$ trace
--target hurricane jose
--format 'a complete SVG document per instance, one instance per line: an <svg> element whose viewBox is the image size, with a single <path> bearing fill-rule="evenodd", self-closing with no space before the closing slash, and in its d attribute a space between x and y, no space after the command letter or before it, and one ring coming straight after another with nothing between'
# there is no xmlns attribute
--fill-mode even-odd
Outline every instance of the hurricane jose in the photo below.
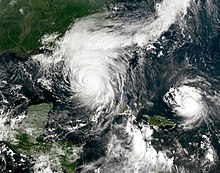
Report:
<svg viewBox="0 0 220 173"><path fill-rule="evenodd" d="M174 112L179 116L183 118L184 122L184 124L188 125L198 123L206 119L207 115L207 108L206 104L203 99L202 92L198 89L194 87L193 87L185 85L175 88L171 88L164 97L164 101L169 105L170 105Z"/></svg>
<svg viewBox="0 0 220 173"><path fill-rule="evenodd" d="M84 18L75 23L66 33L64 37L59 41L57 50L55 50L52 56L55 61L58 59L64 59L67 70L64 70L70 78L71 87L74 94L80 101L82 105L89 107L87 108L95 109L99 107L111 106L116 100L119 102L123 92L122 92L128 64L128 60L123 54L124 49L129 46L136 45L143 47L155 41L159 38L160 35L169 28L169 26L177 20L178 16L184 16L187 8L190 4L190 0L185 0L177 3L175 0L165 0L158 4L157 5L157 19L153 18L150 20L145 20L141 19L133 23L131 23L120 21L120 18L115 20L109 19L109 13L97 14Z"/></svg>

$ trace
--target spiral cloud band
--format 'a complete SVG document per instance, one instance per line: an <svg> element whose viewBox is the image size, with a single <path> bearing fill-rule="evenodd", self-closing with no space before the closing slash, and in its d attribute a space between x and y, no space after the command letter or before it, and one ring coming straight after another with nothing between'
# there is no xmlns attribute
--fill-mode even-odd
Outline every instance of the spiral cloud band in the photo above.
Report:
<svg viewBox="0 0 220 173"><path fill-rule="evenodd" d="M184 85L177 88L171 88L168 93L164 96L164 100L167 104L171 106L174 112L179 116L183 118L184 122L184 124L188 125L193 124L200 122L206 118L207 114L207 110L206 105L203 101L202 94L200 90L190 86Z"/></svg>
<svg viewBox="0 0 220 173"><path fill-rule="evenodd" d="M158 16L157 20L147 21L139 21L136 23L129 25L118 20L114 21L107 19L105 15L102 14L94 15L79 21L67 32L62 43L61 49L65 50L64 56L67 64L70 67L71 85L74 91L83 104L92 108L96 108L101 106L112 105L116 98L120 99L122 92L123 85L126 74L127 59L123 56L123 49L128 46L131 46L135 44L140 46L149 44L151 40L154 41L175 21L177 16L182 14L183 16L189 4L190 0L185 0L177 3L176 1L170 0L165 0L160 5L160 9L157 10ZM168 13L166 12L171 9L172 13Z"/></svg>
<svg viewBox="0 0 220 173"><path fill-rule="evenodd" d="M155 7L157 10L156 17L154 16L148 20L142 19L133 23L129 23L128 21L122 21L120 19L113 20L109 18L110 14L109 13L97 14L87 17L76 22L58 43L58 48L53 52L52 60L57 62L60 60L64 60L67 68L66 72L70 79L71 88L75 95L80 101L82 105L94 109L105 106L111 106L114 101L116 100L120 101L124 82L126 76L127 58L123 56L126 47L135 45L141 47L150 44L158 39L163 32L169 29L170 25L176 21L178 16L183 17L185 14L191 0L184 0L180 1L172 0L165 0Z"/></svg>

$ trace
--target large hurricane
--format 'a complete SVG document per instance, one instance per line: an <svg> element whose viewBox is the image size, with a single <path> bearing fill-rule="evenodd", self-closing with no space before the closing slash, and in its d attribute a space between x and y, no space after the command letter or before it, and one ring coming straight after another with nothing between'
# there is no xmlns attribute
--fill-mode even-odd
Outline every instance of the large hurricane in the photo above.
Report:
<svg viewBox="0 0 220 173"><path fill-rule="evenodd" d="M97 14L90 16L75 23L69 31L65 35L63 39L59 43L59 48L54 52L54 57L62 56L67 68L66 71L70 78L71 87L74 94L80 101L82 106L86 106L89 108L94 109L113 105L114 102L120 102L123 94L123 87L129 58L123 56L125 48L134 45L143 47L155 41L162 33L168 29L171 24L185 15L186 10L190 3L190 0L185 0L177 3L175 0L164 0L161 4L157 4L156 7L157 11L155 15L156 19L152 17L147 20L139 20L129 24L127 21L122 21L116 18L115 20L109 19L110 13L101 14Z"/></svg>

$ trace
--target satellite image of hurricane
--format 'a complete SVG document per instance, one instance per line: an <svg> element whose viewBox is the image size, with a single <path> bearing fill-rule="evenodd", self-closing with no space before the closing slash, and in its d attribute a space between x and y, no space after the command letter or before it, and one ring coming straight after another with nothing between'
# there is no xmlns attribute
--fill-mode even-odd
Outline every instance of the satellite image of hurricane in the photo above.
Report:
<svg viewBox="0 0 220 173"><path fill-rule="evenodd" d="M220 173L220 0L37 0L0 0L0 173Z"/></svg>

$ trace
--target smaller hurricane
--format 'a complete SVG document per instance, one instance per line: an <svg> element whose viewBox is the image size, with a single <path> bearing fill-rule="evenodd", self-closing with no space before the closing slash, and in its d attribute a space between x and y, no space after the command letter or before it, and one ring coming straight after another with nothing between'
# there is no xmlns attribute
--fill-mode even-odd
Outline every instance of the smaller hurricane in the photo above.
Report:
<svg viewBox="0 0 220 173"><path fill-rule="evenodd" d="M207 113L207 107L204 101L203 102L203 98L201 90L197 89L197 88L185 85L184 85L177 88L170 88L169 92L166 93L163 99L172 109L177 115L183 118L184 122L185 125L189 125L199 123L203 120L205 120L208 114Z"/></svg>

